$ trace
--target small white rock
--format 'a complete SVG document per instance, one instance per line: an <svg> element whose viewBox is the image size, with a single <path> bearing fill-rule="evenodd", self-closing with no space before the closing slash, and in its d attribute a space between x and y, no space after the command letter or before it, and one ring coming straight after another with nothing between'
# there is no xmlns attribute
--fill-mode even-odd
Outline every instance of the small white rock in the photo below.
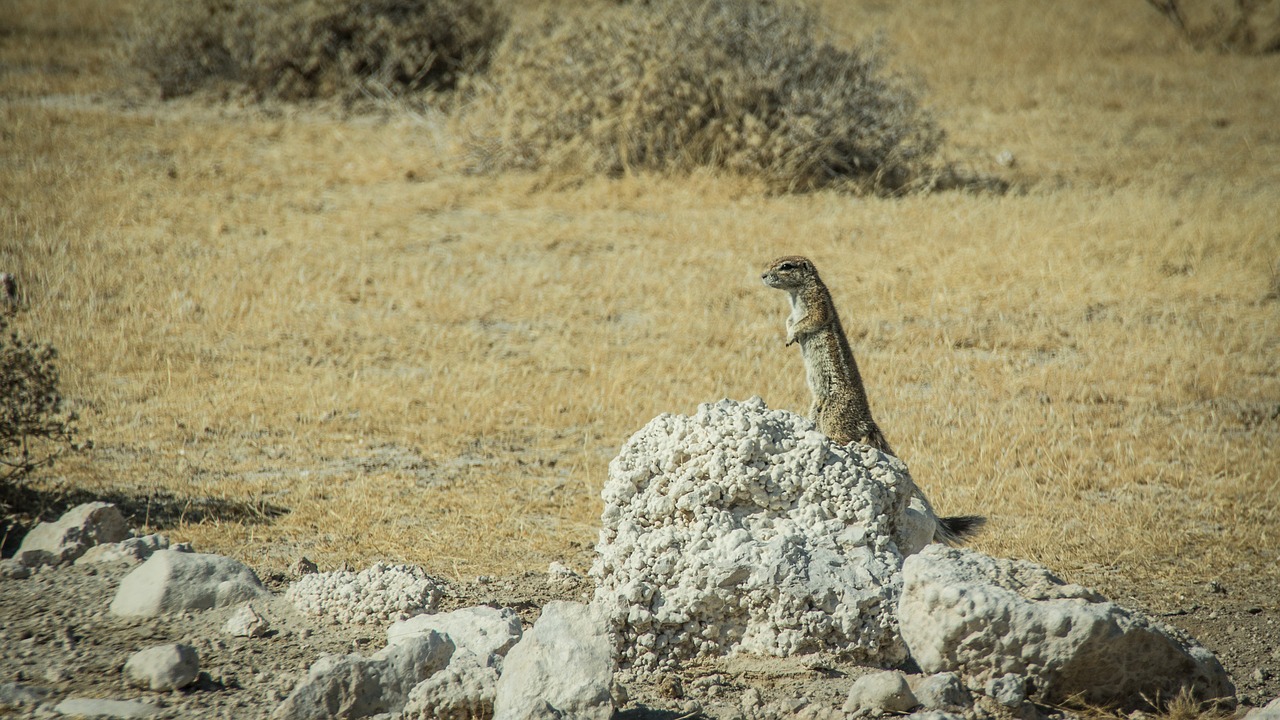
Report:
<svg viewBox="0 0 1280 720"><path fill-rule="evenodd" d="M905 675L899 671L882 671L868 674L857 678L851 687L843 707L844 712L862 715L877 715L886 712L906 712L919 704L908 683Z"/></svg>
<svg viewBox="0 0 1280 720"><path fill-rule="evenodd" d="M199 672L199 657L195 648L184 644L170 644L147 648L133 654L125 664L124 671L126 681L131 685L145 689L160 691L174 690L187 686L195 680Z"/></svg>
<svg viewBox="0 0 1280 720"><path fill-rule="evenodd" d="M246 603L233 614L223 626L222 631L232 636L256 638L265 636L270 628L270 624L262 615L255 611L251 603Z"/></svg>
<svg viewBox="0 0 1280 720"><path fill-rule="evenodd" d="M1016 708L1026 700L1026 678L1017 674L1007 674L1001 677L989 679L985 687L985 693L1002 705L1012 708Z"/></svg>
<svg viewBox="0 0 1280 720"><path fill-rule="evenodd" d="M913 691L917 699L926 710L956 710L972 706L972 698L957 672L945 672L924 677L913 684Z"/></svg>

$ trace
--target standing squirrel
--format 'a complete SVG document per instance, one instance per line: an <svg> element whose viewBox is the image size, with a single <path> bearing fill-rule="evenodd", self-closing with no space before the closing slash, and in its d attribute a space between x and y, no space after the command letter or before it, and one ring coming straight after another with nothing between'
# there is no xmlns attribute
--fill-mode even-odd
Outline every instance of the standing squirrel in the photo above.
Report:
<svg viewBox="0 0 1280 720"><path fill-rule="evenodd" d="M799 343L812 396L809 418L824 435L841 444L859 441L890 455L896 455L873 418L859 371L830 294L811 260L800 256L784 256L775 260L762 275L763 284L789 293L791 313L787 319L787 345ZM972 535L985 523L985 518L978 516L939 517L934 539L954 546ZM931 507L918 487L915 493L932 513Z"/></svg>

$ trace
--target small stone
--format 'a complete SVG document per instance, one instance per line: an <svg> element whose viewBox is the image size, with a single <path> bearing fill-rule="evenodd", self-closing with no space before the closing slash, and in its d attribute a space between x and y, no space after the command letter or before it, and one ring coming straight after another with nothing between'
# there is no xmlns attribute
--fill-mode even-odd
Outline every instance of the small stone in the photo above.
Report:
<svg viewBox="0 0 1280 720"><path fill-rule="evenodd" d="M291 573L296 577L300 577L306 575L318 573L318 566L313 562L304 556L302 556L290 568Z"/></svg>
<svg viewBox="0 0 1280 720"><path fill-rule="evenodd" d="M945 672L924 677L913 684L913 691L917 699L926 710L954 710L966 708L972 705L972 698L958 674L954 672Z"/></svg>
<svg viewBox="0 0 1280 720"><path fill-rule="evenodd" d="M131 685L145 689L161 691L179 689L192 683L197 677L199 670L199 657L195 648L184 644L171 644L152 647L140 651L131 656L124 666L126 681Z"/></svg>
<svg viewBox="0 0 1280 720"><path fill-rule="evenodd" d="M750 710L760 706L762 703L762 698L757 688L749 687L741 693L740 700L741 704L744 710Z"/></svg>
<svg viewBox="0 0 1280 720"><path fill-rule="evenodd" d="M899 671L882 671L863 675L854 681L842 709L847 713L866 715L877 715L886 712L905 712L919 704L908 683L905 675Z"/></svg>
<svg viewBox="0 0 1280 720"><path fill-rule="evenodd" d="M562 563L553 560L548 567L548 575L553 580L561 580L582 578L582 576Z"/></svg>
<svg viewBox="0 0 1280 720"><path fill-rule="evenodd" d="M998 678L993 678L986 683L985 690L986 694L1005 707L1016 708L1026 700L1026 679L1020 675L1010 673Z"/></svg>
<svg viewBox="0 0 1280 720"><path fill-rule="evenodd" d="M251 603L246 603L231 616L223 626L222 631L230 635L240 637L258 638L266 635L270 628L270 624L262 615L255 611Z"/></svg>

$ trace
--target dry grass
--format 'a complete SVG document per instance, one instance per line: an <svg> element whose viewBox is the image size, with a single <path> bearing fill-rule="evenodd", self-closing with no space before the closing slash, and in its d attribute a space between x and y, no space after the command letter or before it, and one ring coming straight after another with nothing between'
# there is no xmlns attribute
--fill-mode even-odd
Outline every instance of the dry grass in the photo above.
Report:
<svg viewBox="0 0 1280 720"><path fill-rule="evenodd" d="M515 173L480 178L453 174L446 150L454 140L438 117L338 118L324 112L120 103L94 18L111 17L107 2L6 2L0 41L0 269L18 273L31 303L21 329L60 349L63 389L97 447L35 485L54 496L73 488L133 502L139 518L199 547L281 569L302 552L326 567L393 559L460 576L543 568L551 558L589 563L607 462L625 438L659 412L692 412L698 402L759 394L775 407L807 406L799 355L783 345L784 298L759 283L760 267L779 253L805 253L817 261L845 318L881 425L941 510L991 516L978 549L1042 562L1111 594L1144 583L1170 592L1213 578L1280 577L1275 526L1280 510L1280 307L1274 294L1280 250L1280 101L1272 90L1280 60L1193 53L1141 3L1076 6L1049 2L827 4L824 22L851 40L878 26L924 78L963 159L1027 185L1027 193L1002 197L941 194L889 200L828 193L768 198L755 181L700 172L682 179L641 175L535 192L535 178ZM1003 171L989 158L1007 149L1017 162Z"/></svg>

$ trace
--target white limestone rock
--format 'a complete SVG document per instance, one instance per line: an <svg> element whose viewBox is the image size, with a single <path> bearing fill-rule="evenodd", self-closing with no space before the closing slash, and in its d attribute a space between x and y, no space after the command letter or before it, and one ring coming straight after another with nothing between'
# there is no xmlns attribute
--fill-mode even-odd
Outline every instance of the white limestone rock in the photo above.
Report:
<svg viewBox="0 0 1280 720"><path fill-rule="evenodd" d="M72 697L63 700L53 707L53 711L63 716L97 718L146 718L154 715L160 710L154 705L143 701Z"/></svg>
<svg viewBox="0 0 1280 720"><path fill-rule="evenodd" d="M222 627L222 631L230 636L256 638L265 636L270 629L270 624L268 620L254 609L251 603L246 603L233 614Z"/></svg>
<svg viewBox="0 0 1280 720"><path fill-rule="evenodd" d="M408 638L434 631L447 635L459 649L465 649L479 659L482 665L501 671L503 658L522 636L521 618L510 607L501 609L484 606L475 606L440 614L420 615L393 623L387 630L387 640L389 646L398 644Z"/></svg>
<svg viewBox="0 0 1280 720"><path fill-rule="evenodd" d="M445 583L429 575L418 566L376 563L369 568L360 572L340 571L307 574L289 586L284 594L299 612L322 618L337 624L364 624L406 619L419 614L434 612Z"/></svg>
<svg viewBox="0 0 1280 720"><path fill-rule="evenodd" d="M796 413L768 409L760 398L701 405L694 416L662 414L630 438L610 465L597 558L590 572L597 585L594 601L606 614L622 666L653 667L683 659L739 651L780 656L832 649L867 664L895 665L906 657L895 616L902 558L899 547L918 545L923 531L906 516L914 485L902 462L867 446L834 444Z"/></svg>
<svg viewBox="0 0 1280 720"><path fill-rule="evenodd" d="M1078 585L1066 583L1041 566L1028 562L992 558L977 552L934 544L905 560L903 586L898 612L902 635L914 659L925 672L957 671L963 673L972 687L983 688L987 682L1011 673L1024 676L1034 689L1034 699L1055 704L1080 693L1085 702L1131 707L1143 697L1174 697L1184 685L1203 698L1229 697L1235 693L1229 677L1215 657L1191 638L1140 613L1123 608Z"/></svg>
<svg viewBox="0 0 1280 720"><path fill-rule="evenodd" d="M322 655L271 716L277 720L302 720L328 718L360 718L381 713L397 713L402 710L412 689L447 666L455 649L453 643L444 635L430 631L388 647L369 657L358 655Z"/></svg>
<svg viewBox="0 0 1280 720"><path fill-rule="evenodd" d="M851 713L857 716L880 715L886 713L902 713L910 710L919 704L908 683L905 674L899 671L881 671L867 674L856 679L851 687L842 709L846 713Z"/></svg>
<svg viewBox="0 0 1280 720"><path fill-rule="evenodd" d="M126 562L135 564L144 561L158 550L169 549L184 552L192 552L191 546L187 543L171 544L167 536L160 534L151 534L143 536L128 538L119 542L99 544L90 548L75 561L76 565L96 563Z"/></svg>
<svg viewBox="0 0 1280 720"><path fill-rule="evenodd" d="M1018 708L1027 698L1027 687L1026 678L1018 674L1010 673L1003 676L987 680L984 690L985 694L992 698L998 703L1009 708Z"/></svg>
<svg viewBox="0 0 1280 720"><path fill-rule="evenodd" d="M147 648L134 653L125 664L123 671L127 682L133 686L156 691L165 691L179 689L192 683L199 674L199 657L195 648L184 644L169 644Z"/></svg>
<svg viewBox="0 0 1280 720"><path fill-rule="evenodd" d="M419 683L410 691L401 715L401 720L489 720L493 715L499 672L493 666L485 664L482 659L467 650L459 649L454 654L447 667Z"/></svg>
<svg viewBox="0 0 1280 720"><path fill-rule="evenodd" d="M912 691L925 710L953 711L965 709L973 705L972 696L964 685L958 673L946 672L921 677L912 683Z"/></svg>
<svg viewBox="0 0 1280 720"><path fill-rule="evenodd" d="M614 710L611 694L613 666L610 641L603 620L593 607L573 602L553 601L547 603L535 624L507 654L502 673L498 680L494 702L494 720L551 720L555 718L575 718L581 720L609 720Z"/></svg>
<svg viewBox="0 0 1280 720"><path fill-rule="evenodd" d="M110 503L94 502L80 505L66 512L55 522L37 524L24 538L14 559L29 567L46 564L56 564L73 561L94 545L118 542L128 537L130 531L124 518L116 507Z"/></svg>
<svg viewBox="0 0 1280 720"><path fill-rule="evenodd" d="M111 614L125 616L153 616L168 612L211 609L269 596L254 572L240 561L218 555L159 550L123 579L110 606Z"/></svg>

